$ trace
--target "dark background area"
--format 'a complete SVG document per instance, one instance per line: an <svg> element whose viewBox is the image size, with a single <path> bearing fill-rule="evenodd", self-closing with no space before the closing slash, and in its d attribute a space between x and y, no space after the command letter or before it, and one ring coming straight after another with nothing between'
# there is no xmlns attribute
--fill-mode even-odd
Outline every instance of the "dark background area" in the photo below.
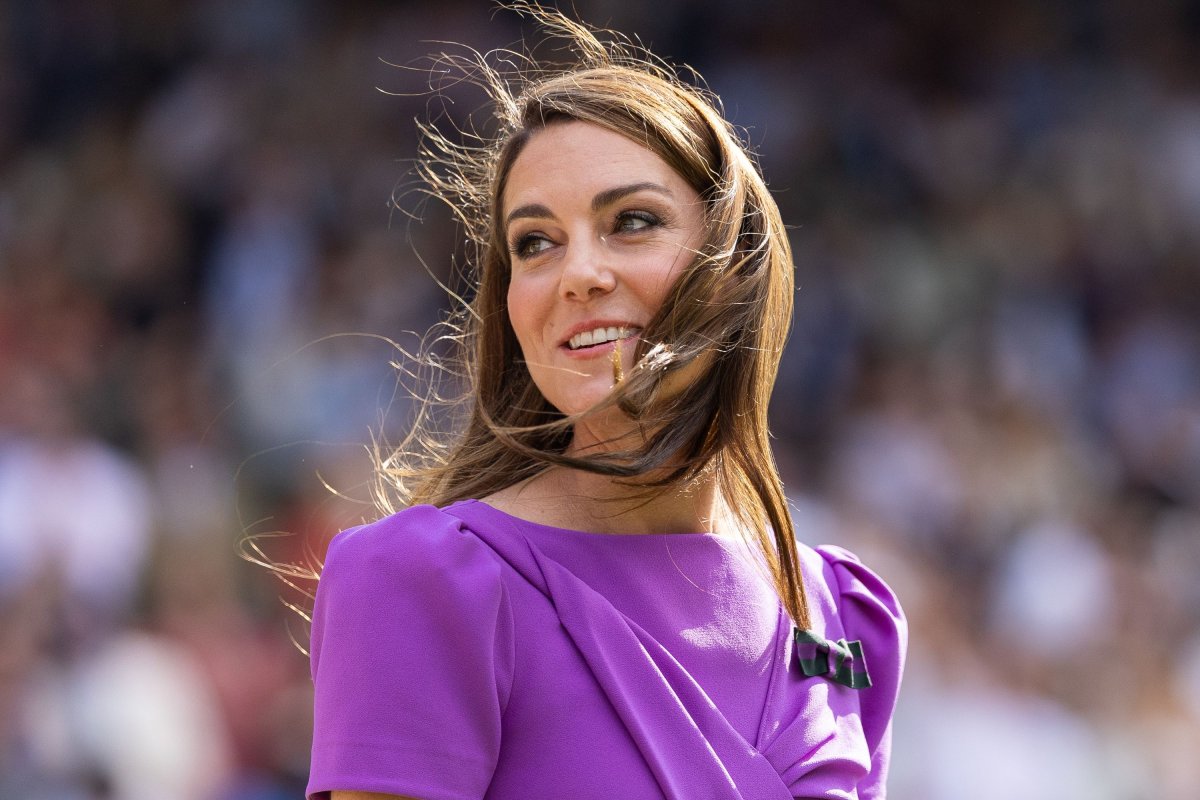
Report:
<svg viewBox="0 0 1200 800"><path fill-rule="evenodd" d="M896 721L892 797L899 800L1194 799L1200 791L1200 229L1200 2L1143 1L998 3L576 0L579 17L637 35L660 56L698 69L755 149L792 233L799 287L795 326L773 407L777 448L804 541L846 544L897 587L912 623L911 664ZM462 119L485 99L465 85L430 94L427 56L460 43L487 51L537 34L487 2L36 1L0 3L0 798L254 800L301 796L307 766L310 692L302 621L279 601L304 597L236 556L244 534L290 531L266 546L281 563L317 557L334 531L372 517L370 441L402 436L413 406L391 363L449 306L434 277L447 278L462 235L414 190L415 118Z"/></svg>

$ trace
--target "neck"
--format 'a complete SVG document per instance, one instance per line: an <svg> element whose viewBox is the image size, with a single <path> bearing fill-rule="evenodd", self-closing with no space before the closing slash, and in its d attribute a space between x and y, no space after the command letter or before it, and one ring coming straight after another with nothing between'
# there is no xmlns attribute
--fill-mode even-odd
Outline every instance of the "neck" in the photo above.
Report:
<svg viewBox="0 0 1200 800"><path fill-rule="evenodd" d="M606 476L577 470L555 467L484 499L490 504L512 515L535 522L569 529L611 534L656 534L660 533L727 532L732 530L729 510L716 485L715 478L709 474L684 486L668 487L648 496L643 490Z"/></svg>

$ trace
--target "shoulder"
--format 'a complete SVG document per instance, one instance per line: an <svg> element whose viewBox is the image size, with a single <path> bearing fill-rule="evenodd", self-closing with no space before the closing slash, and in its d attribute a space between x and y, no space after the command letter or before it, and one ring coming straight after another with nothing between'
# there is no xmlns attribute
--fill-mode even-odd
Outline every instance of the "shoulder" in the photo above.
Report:
<svg viewBox="0 0 1200 800"><path fill-rule="evenodd" d="M824 594L839 608L849 605L861 608L890 619L895 626L900 627L905 625L904 613L897 595L879 574L864 564L858 556L846 549L835 545L824 545L813 547L801 544L799 548L804 576L807 582L816 584L816 588Z"/></svg>
<svg viewBox="0 0 1200 800"><path fill-rule="evenodd" d="M863 642L870 661L888 663L887 671L898 681L906 653L908 636L907 621L898 597L884 579L866 565L853 553L841 547L830 545L811 547L801 544L799 548L805 584L815 624L825 630L817 631L829 638L859 639Z"/></svg>
<svg viewBox="0 0 1200 800"><path fill-rule="evenodd" d="M319 582L333 581L365 584L375 581L403 582L410 590L422 583L452 578L456 581L491 580L498 574L498 564L490 550L464 526L460 519L434 506L421 505L411 507L368 524L346 530L336 536L329 545Z"/></svg>
<svg viewBox="0 0 1200 800"><path fill-rule="evenodd" d="M329 546L317 586L312 623L312 656L315 665L320 655L336 639L361 635L361 642L379 646L387 636L462 639L462 620L470 619L477 634L507 630L510 611L507 590L502 579L501 566L495 553L453 516L433 506L414 506L379 520L338 534Z"/></svg>
<svg viewBox="0 0 1200 800"><path fill-rule="evenodd" d="M344 530L335 536L329 547L329 557L390 558L398 557L416 543L427 544L441 543L453 538L461 527L458 519L438 508L430 505L416 505L371 522Z"/></svg>
<svg viewBox="0 0 1200 800"><path fill-rule="evenodd" d="M314 676L330 650L408 653L393 659L396 663L415 660L412 643L419 640L427 650L432 646L483 652L507 641L511 626L510 603L497 555L453 516L433 506L414 506L375 522L342 532L331 542L318 583L312 618L311 653Z"/></svg>

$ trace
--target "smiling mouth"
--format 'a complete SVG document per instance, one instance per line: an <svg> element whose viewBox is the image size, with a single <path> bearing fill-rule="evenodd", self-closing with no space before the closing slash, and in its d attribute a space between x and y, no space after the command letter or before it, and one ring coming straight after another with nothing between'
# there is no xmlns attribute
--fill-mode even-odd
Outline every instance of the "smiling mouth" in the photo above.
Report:
<svg viewBox="0 0 1200 800"><path fill-rule="evenodd" d="M571 337L566 344L569 350L573 351L596 346L627 338L639 330L638 328L608 326L610 327L599 327L593 330L580 332Z"/></svg>

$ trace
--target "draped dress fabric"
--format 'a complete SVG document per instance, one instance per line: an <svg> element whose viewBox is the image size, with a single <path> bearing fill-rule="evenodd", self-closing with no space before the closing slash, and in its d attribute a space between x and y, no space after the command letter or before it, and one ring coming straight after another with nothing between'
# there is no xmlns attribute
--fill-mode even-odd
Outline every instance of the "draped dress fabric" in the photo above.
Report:
<svg viewBox="0 0 1200 800"><path fill-rule="evenodd" d="M892 591L852 555L836 547L800 548L815 632L829 640L861 640L871 687L856 690L800 670L790 622L746 544L737 538L701 533L626 536L586 533L529 523L475 500L440 509L421 505L339 535L330 546L316 597L310 647L315 693L314 741L308 795L320 799L335 789L382 792L431 800L548 800L568 797L691 800L781 800L815 798L871 800L885 797L891 723L907 643L904 619Z"/></svg>

